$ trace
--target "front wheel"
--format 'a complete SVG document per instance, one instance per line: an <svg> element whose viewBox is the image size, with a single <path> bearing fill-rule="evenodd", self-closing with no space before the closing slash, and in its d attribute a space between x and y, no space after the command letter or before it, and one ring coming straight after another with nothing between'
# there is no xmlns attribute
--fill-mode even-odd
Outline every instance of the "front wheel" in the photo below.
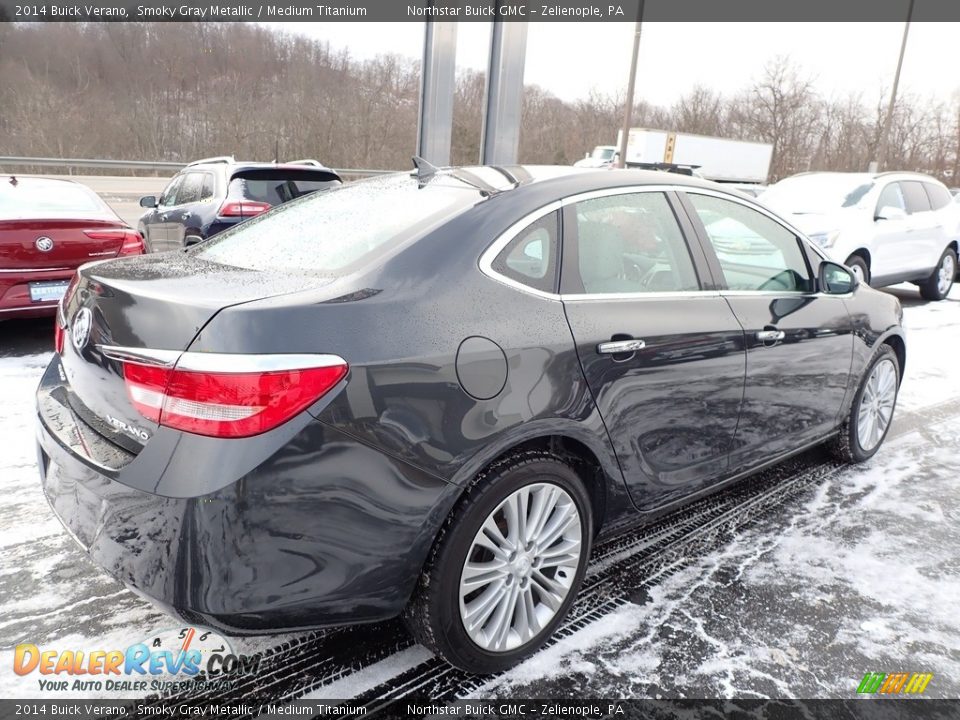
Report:
<svg viewBox="0 0 960 720"><path fill-rule="evenodd" d="M851 255L844 264L852 271L859 282L865 285L869 285L870 279L870 273L866 261L859 255Z"/></svg>
<svg viewBox="0 0 960 720"><path fill-rule="evenodd" d="M593 531L589 497L578 475L560 459L542 451L527 451L501 460L482 474L473 484L442 530L427 562L404 618L414 638L456 667L472 672L489 673L506 669L538 650L564 619L580 587L589 553Z"/></svg>
<svg viewBox="0 0 960 720"><path fill-rule="evenodd" d="M943 299L949 294L955 279L957 268L957 257L954 251L948 247L943 253L937 267L928 279L919 285L921 295L925 300L938 301Z"/></svg>
<svg viewBox="0 0 960 720"><path fill-rule="evenodd" d="M833 444L834 453L844 462L859 463L871 458L879 449L889 430L895 408L900 379L900 367L896 354L889 345L882 345L872 361L868 366L855 397L849 414Z"/></svg>

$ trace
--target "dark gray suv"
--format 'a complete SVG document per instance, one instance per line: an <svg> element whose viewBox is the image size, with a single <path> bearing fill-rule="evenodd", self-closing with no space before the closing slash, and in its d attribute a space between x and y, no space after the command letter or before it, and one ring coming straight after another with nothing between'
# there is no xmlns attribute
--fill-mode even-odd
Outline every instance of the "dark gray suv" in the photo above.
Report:
<svg viewBox="0 0 960 720"><path fill-rule="evenodd" d="M139 204L148 210L139 220L138 229L150 252L178 249L197 243L239 223L268 211L273 207L313 192L339 186L342 180L336 173L315 160L301 160L281 164L269 163L239 162L228 156L199 160L190 164L173 177L160 196L144 196Z"/></svg>

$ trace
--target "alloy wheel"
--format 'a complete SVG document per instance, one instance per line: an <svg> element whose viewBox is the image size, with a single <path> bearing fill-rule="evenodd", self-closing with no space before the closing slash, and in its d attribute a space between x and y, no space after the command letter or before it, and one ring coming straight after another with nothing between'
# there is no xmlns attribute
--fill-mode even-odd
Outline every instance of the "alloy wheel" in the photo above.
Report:
<svg viewBox="0 0 960 720"><path fill-rule="evenodd" d="M897 390L897 370L890 358L885 358L874 366L866 382L861 396L858 414L857 435L860 446L865 452L869 452L877 446L883 437L892 419Z"/></svg>
<svg viewBox="0 0 960 720"><path fill-rule="evenodd" d="M941 295L946 295L952 285L956 273L956 269L954 259L952 255L948 253L944 255L938 270L938 278L937 283L938 289Z"/></svg>
<svg viewBox="0 0 960 720"><path fill-rule="evenodd" d="M474 643L488 652L506 652L525 644L537 637L560 610L574 582L582 553L581 519L575 502L565 490L551 483L535 483L518 489L503 500L487 517L471 543L461 574L459 592L460 617L464 627Z"/></svg>

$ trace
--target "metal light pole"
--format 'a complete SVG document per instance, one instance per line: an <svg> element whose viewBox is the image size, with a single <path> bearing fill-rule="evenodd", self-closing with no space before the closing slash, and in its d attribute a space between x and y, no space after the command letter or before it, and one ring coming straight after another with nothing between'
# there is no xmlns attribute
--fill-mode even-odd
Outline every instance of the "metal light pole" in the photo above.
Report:
<svg viewBox="0 0 960 720"><path fill-rule="evenodd" d="M885 116L876 160L870 164L869 172L876 172L882 169L885 164L889 145L889 136L896 99L904 55L914 7L915 0L909 0L907 18L904 29L901 46L889 103Z"/></svg>
<svg viewBox="0 0 960 720"><path fill-rule="evenodd" d="M632 112L634 101L636 75L642 28L642 19L644 2L641 0L639 8L639 15L635 25L635 34L628 83L625 111L619 149L619 156L616 166L624 169L628 140L628 136L632 120Z"/></svg>

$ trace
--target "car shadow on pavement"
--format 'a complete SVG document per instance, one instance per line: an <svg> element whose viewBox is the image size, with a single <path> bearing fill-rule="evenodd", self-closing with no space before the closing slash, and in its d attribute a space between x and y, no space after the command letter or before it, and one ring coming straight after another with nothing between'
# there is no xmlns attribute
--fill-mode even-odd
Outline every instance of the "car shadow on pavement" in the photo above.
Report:
<svg viewBox="0 0 960 720"><path fill-rule="evenodd" d="M3 321L0 325L0 357L19 357L53 351L53 317L48 317L32 319L14 319Z"/></svg>

